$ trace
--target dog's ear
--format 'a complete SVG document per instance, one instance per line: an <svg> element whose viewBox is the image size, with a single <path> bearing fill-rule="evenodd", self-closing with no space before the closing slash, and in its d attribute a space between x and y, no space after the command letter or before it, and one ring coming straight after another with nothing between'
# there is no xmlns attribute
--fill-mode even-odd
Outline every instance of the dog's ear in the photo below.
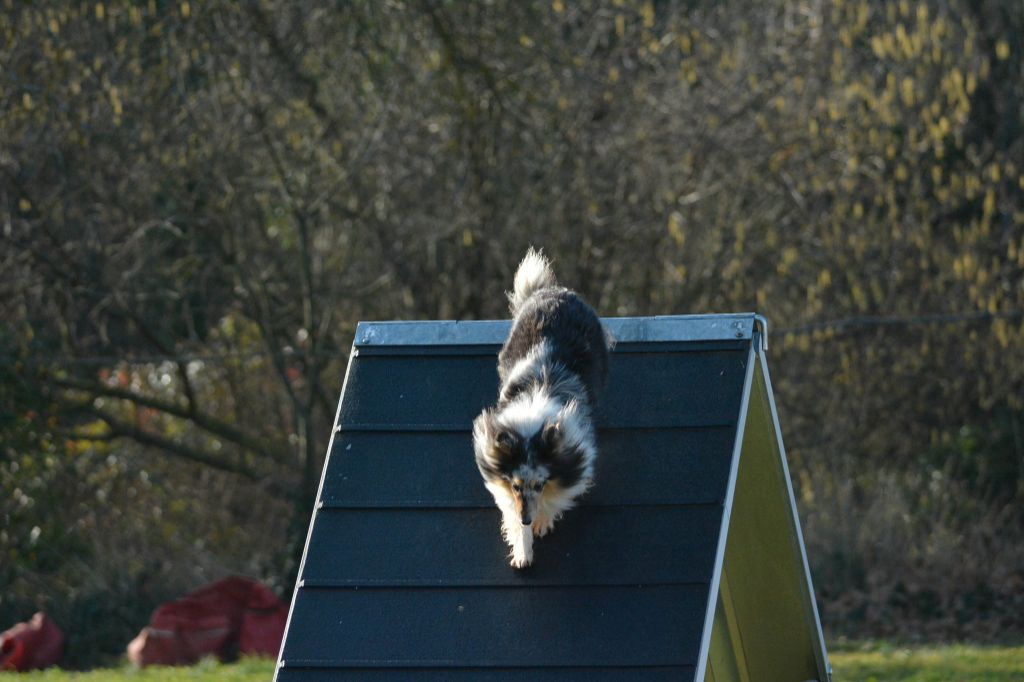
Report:
<svg viewBox="0 0 1024 682"><path fill-rule="evenodd" d="M511 454L515 447L519 439L518 435L510 431L499 429L494 436L494 441L498 449L507 454Z"/></svg>
<svg viewBox="0 0 1024 682"><path fill-rule="evenodd" d="M545 424L540 433L540 439L542 447L541 452L552 456L557 452L562 436L562 425L560 421L553 421Z"/></svg>

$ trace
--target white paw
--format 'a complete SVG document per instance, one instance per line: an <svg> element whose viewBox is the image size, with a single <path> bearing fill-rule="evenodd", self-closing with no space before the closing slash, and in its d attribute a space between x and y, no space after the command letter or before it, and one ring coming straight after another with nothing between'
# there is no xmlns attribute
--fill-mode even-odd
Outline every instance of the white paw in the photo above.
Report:
<svg viewBox="0 0 1024 682"><path fill-rule="evenodd" d="M534 521L532 525L533 534L538 537L543 537L548 533L553 530L554 523L554 519L546 516L538 516Z"/></svg>
<svg viewBox="0 0 1024 682"><path fill-rule="evenodd" d="M533 559L532 552L528 553L514 550L510 563L513 568L520 569L527 567L531 564Z"/></svg>

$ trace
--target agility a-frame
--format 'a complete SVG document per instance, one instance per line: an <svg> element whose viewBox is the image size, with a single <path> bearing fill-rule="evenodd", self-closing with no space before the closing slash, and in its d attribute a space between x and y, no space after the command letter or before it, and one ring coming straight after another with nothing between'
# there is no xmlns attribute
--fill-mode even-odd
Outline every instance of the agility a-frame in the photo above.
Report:
<svg viewBox="0 0 1024 682"><path fill-rule="evenodd" d="M360 323L355 339L275 679L312 682L340 679L491 680L828 680L828 666L767 371L765 322L753 314L603 319L617 341L599 414L597 484L548 536L536 542L534 566L521 572L510 568L499 532L499 514L472 461L471 420L497 396L496 355L509 329L508 321Z"/></svg>

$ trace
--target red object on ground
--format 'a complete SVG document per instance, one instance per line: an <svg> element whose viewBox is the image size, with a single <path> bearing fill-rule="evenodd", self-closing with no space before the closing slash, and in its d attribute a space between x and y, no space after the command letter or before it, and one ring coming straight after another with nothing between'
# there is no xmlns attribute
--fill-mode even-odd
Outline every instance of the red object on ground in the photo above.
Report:
<svg viewBox="0 0 1024 682"><path fill-rule="evenodd" d="M42 669L58 663L63 656L64 635L57 625L45 613L39 612L34 615L29 622L17 624L0 635L0 670L25 671L35 669Z"/></svg>
<svg viewBox="0 0 1024 682"><path fill-rule="evenodd" d="M136 665L186 665L194 663L205 656L215 656L222 660L229 660L236 654L276 656L280 647L287 618L287 606L262 584L249 578L229 577L193 592L175 601L166 603L157 608L149 623L127 647L128 658Z"/></svg>

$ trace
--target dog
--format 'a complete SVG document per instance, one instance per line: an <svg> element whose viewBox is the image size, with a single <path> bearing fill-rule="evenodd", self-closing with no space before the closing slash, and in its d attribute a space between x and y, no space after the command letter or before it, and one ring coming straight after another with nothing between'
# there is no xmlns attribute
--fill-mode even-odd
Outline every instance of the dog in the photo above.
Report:
<svg viewBox="0 0 1024 682"><path fill-rule="evenodd" d="M602 326L595 312L577 293L558 285L548 260L539 251L530 248L515 273L513 291L508 294L514 324L497 358L500 389L496 406L486 408L473 422L474 458L486 486L502 514L502 536L510 548L511 565L516 569L528 567L533 561L533 539L550 533L554 524L592 484L597 453L594 420L595 402L606 381L612 338Z"/></svg>

